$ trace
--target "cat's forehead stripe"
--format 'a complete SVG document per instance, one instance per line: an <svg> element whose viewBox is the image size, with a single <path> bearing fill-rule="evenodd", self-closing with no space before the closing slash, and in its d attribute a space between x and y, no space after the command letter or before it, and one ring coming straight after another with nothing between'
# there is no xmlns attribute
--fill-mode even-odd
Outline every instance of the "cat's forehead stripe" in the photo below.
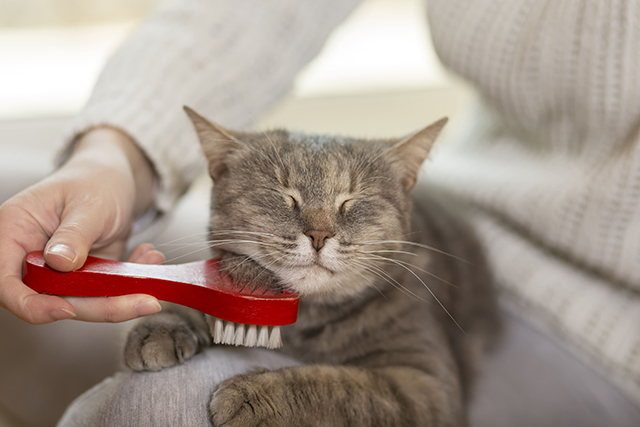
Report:
<svg viewBox="0 0 640 427"><path fill-rule="evenodd" d="M305 143L305 145L315 148L319 148L324 147L329 144L337 142L341 144L344 142L342 138L334 136L326 135L307 134L300 132L289 132L289 139L292 141Z"/></svg>
<svg viewBox="0 0 640 427"><path fill-rule="evenodd" d="M372 193L378 187L379 181L371 182L370 177L374 176L387 175L388 171L381 155L387 145L383 142L348 138L328 135L311 135L300 132L276 130L254 135L251 141L255 151L244 153L243 158L257 170L263 171L265 180L272 176L280 189L298 189L300 199L307 201L320 199L335 201L340 195L347 194L353 196ZM256 157L255 149L264 154Z"/></svg>

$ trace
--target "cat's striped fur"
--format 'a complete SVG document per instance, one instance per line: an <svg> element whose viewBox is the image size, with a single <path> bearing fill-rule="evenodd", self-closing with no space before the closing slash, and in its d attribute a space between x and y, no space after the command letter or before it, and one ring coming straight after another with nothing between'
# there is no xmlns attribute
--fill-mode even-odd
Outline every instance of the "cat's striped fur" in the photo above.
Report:
<svg viewBox="0 0 640 427"><path fill-rule="evenodd" d="M410 195L421 166L445 121L441 121L404 140L367 140L293 133L282 130L252 133L231 132L213 124L187 109L201 140L214 182L210 241L232 276L270 286L285 286L302 296L298 323L282 328L285 352L305 362L306 366L254 372L231 378L212 391L211 418L214 426L466 426L466 405L475 371L486 341L498 327L496 308L487 267L473 235L439 197L423 197L413 202ZM130 336L125 356L130 366L139 369L160 369L155 360L168 360L165 365L179 362L207 343L202 318L181 309L171 309L143 321ZM191 349L188 355L172 356L173 346L164 350L167 354L144 359L141 338L150 329L162 330L165 338L190 341L179 345Z"/></svg>

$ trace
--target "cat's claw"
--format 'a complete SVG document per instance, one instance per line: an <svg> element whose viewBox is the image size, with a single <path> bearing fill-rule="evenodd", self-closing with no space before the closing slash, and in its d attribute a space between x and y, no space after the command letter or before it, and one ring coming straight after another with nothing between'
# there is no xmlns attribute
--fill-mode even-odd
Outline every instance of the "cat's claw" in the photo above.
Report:
<svg viewBox="0 0 640 427"><path fill-rule="evenodd" d="M286 402L286 387L284 381L278 372L273 372L261 370L250 374L238 375L222 382L214 393L210 405L211 420L214 427L224 427L285 426L290 426L291 416L291 407Z"/></svg>

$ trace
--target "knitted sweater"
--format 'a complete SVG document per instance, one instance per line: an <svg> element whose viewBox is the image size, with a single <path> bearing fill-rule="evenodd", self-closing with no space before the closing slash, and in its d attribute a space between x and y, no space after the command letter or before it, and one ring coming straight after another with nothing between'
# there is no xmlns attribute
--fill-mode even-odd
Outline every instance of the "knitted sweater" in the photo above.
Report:
<svg viewBox="0 0 640 427"><path fill-rule="evenodd" d="M506 303L555 330L582 355L640 402L640 82L640 2L623 1L529 0L429 0L429 18L435 47L444 63L476 85L481 97L460 131L440 149L424 174L430 182L473 204L472 219L486 247ZM306 3L295 0L181 0L163 4L108 62L84 111L72 121L67 137L69 147L76 136L92 126L107 124L124 130L138 143L154 164L160 179L155 201L160 212L169 210L203 165L199 147L180 106L187 104L226 126L244 128L288 91L297 72L317 53L331 30L357 5L358 0L320 0Z"/></svg>
<svg viewBox="0 0 640 427"><path fill-rule="evenodd" d="M587 359L593 361L640 403L640 129L640 2L613 0L600 2L565 0L476 1L446 0L429 2L429 18L434 44L442 60L476 85L482 96L460 133L453 137L452 145L430 164L429 178L479 207L472 217L484 241L497 276L497 281L509 302L554 329Z"/></svg>

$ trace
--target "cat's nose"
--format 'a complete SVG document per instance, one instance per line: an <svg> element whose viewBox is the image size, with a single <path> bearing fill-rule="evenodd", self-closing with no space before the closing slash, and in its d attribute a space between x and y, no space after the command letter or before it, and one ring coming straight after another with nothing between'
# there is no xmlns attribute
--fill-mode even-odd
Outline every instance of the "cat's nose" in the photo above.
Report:
<svg viewBox="0 0 640 427"><path fill-rule="evenodd" d="M326 239L333 237L333 233L323 230L310 230L304 233L304 234L308 236L311 240L312 244L316 251L320 251L324 245Z"/></svg>

